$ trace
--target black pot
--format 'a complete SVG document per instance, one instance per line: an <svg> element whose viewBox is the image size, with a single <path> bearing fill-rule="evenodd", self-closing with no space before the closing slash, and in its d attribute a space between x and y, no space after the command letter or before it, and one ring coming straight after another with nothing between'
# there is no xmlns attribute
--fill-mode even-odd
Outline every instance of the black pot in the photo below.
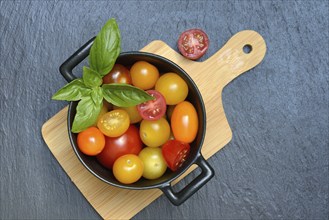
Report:
<svg viewBox="0 0 329 220"><path fill-rule="evenodd" d="M155 180L149 180L142 178L135 183L129 185L118 182L113 175L111 171L102 166L95 158L83 154L77 146L77 134L71 132L71 128L74 117L76 113L76 107L79 102L70 102L68 113L68 128L70 141L77 156L83 165L94 175L105 182L113 186L126 189L137 190L142 190L155 188L159 188L169 199L174 205L180 205L197 191L214 176L214 172L212 168L201 154L201 149L205 135L206 129L206 113L204 103L201 95L196 85L187 73L175 63L163 57L154 54L143 52L124 52L126 53L121 53L116 62L125 65L130 66L135 62L141 60L151 63L157 67L161 73L170 72L174 72L178 74L187 82L189 89L189 93L187 98L195 107L198 113L199 127L197 137L191 144L191 151L188 158L180 169L175 172L170 172L169 168L163 176ZM76 78L72 73L73 68L75 67L88 56L91 47L93 43L94 38L93 38L78 50L60 66L60 71L64 78L69 82ZM197 164L201 169L201 173L192 181L181 190L178 192L174 192L171 183L185 172L192 164Z"/></svg>

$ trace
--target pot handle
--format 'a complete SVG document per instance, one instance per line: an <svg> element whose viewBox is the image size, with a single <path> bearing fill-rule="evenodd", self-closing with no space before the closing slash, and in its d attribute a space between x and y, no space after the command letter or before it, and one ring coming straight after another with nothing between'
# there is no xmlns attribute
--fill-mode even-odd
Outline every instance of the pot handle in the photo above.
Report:
<svg viewBox="0 0 329 220"><path fill-rule="evenodd" d="M59 70L60 72L67 82L71 82L73 80L77 78L77 77L73 75L72 71L75 66L76 66L86 58L89 54L90 49L94 41L95 37L94 37L91 39L80 48L72 55L60 66Z"/></svg>
<svg viewBox="0 0 329 220"><path fill-rule="evenodd" d="M201 153L195 162L201 169L201 173L181 190L178 192L174 192L171 185L170 184L165 186L161 188L162 191L168 198L173 204L177 206L182 204L184 202L196 192L211 179L214 175L214 171L212 167L209 164L203 157Z"/></svg>

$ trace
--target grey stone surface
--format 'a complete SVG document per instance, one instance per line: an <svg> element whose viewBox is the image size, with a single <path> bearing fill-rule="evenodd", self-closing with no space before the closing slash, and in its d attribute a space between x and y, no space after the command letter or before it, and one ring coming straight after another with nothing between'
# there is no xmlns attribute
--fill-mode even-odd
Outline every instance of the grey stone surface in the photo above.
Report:
<svg viewBox="0 0 329 220"><path fill-rule="evenodd" d="M178 36L185 29L199 27L207 32L211 41L210 51L200 60L205 60L217 51L236 32L246 29L252 29L258 32L266 39L267 53L263 62L254 69L242 75L225 88L223 94L224 108L233 132L233 140L222 150L209 159L217 175L191 198L179 207L172 206L163 196L136 215L133 219L328 219L329 97L329 73L328 68L329 58L328 1L127 1L11 1L1 0L0 5L0 111L1 168L0 219L99 219L100 217L89 204L62 169L43 141L40 130L43 123L68 104L50 100L51 95L66 83L59 74L58 67L70 54L98 32L99 28L111 17L116 17L121 30L123 51L138 50L153 40L160 39L175 49ZM180 184L186 184L190 176Z"/></svg>

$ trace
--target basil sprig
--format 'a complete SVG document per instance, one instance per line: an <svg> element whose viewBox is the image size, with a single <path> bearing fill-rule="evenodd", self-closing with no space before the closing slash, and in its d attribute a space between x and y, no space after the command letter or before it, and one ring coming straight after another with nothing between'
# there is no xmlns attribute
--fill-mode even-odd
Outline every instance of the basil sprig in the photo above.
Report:
<svg viewBox="0 0 329 220"><path fill-rule="evenodd" d="M115 62L121 50L121 45L120 34L118 26L115 19L110 19L103 27L99 33L94 41L90 51L89 58L89 62L91 69L97 71L101 76L105 76L112 69Z"/></svg>
<svg viewBox="0 0 329 220"><path fill-rule="evenodd" d="M115 105L115 106L126 107L134 106L141 103L154 99L154 98L147 93L145 91L130 85L128 84L115 83L111 84L105 84L102 86L103 90L103 95L106 101L107 101Z"/></svg>
<svg viewBox="0 0 329 220"><path fill-rule="evenodd" d="M89 67L84 66L83 69L82 79L75 79L60 89L53 95L52 99L56 100L79 101L76 110L76 114L73 122L71 131L75 133L81 132L95 123L101 110L103 103L103 97L107 101L119 107L127 107L132 106L154 99L154 98L144 91L128 84L102 84L102 77L111 71L121 50L121 42L119 29L115 19L109 19L106 23L96 37L90 50L89 57Z"/></svg>

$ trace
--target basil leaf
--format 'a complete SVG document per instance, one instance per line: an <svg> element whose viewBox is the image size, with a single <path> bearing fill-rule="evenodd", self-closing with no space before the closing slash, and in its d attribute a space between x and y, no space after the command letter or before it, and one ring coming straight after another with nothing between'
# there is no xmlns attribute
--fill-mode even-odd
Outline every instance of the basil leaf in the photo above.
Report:
<svg viewBox="0 0 329 220"><path fill-rule="evenodd" d="M92 45L89 56L89 64L91 68L96 71L102 76L103 76L110 72L119 54L121 49L121 45L120 32L117 24L115 19L109 19L98 34Z"/></svg>
<svg viewBox="0 0 329 220"><path fill-rule="evenodd" d="M101 88L100 87L97 89L93 89L90 95L81 99L78 104L76 110L76 114L73 123L71 131L74 133L77 133L82 131L93 125L96 121L101 110L103 101Z"/></svg>
<svg viewBox="0 0 329 220"><path fill-rule="evenodd" d="M84 66L83 69L83 81L85 85L91 88L100 86L102 83L102 78L99 74L99 73L93 70L88 67Z"/></svg>
<svg viewBox="0 0 329 220"><path fill-rule="evenodd" d="M114 83L112 84L105 84L102 86L104 98L109 102L119 107L127 107L134 106L147 101L152 100L155 98L153 97L146 92L145 91L133 86L132 86L128 84Z"/></svg>
<svg viewBox="0 0 329 220"><path fill-rule="evenodd" d="M96 87L92 90L91 95L92 101L96 104L94 105L98 105L101 104L102 106L103 96L103 92L101 87Z"/></svg>
<svg viewBox="0 0 329 220"><path fill-rule="evenodd" d="M67 84L55 93L52 97L52 99L57 100L76 101L77 101L83 98L84 97L88 96L91 91L84 83L82 79L76 79L71 82Z"/></svg>

